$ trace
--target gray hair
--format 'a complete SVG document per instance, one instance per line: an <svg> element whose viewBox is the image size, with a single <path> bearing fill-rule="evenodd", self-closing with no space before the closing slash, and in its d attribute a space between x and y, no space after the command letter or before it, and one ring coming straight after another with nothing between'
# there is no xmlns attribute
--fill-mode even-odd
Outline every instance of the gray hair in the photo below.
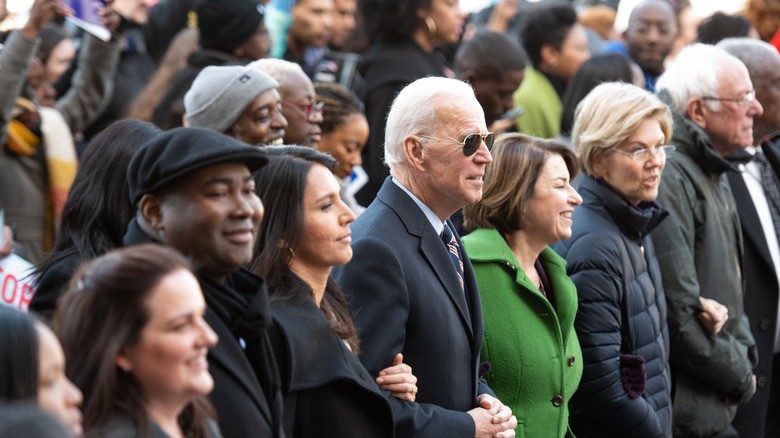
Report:
<svg viewBox="0 0 780 438"><path fill-rule="evenodd" d="M768 61L773 58L778 59L780 55L775 47L768 43L763 41L750 38L727 38L719 42L716 46L743 62L748 70L753 81L760 80L772 72L774 66Z"/></svg>
<svg viewBox="0 0 780 438"><path fill-rule="evenodd" d="M440 77L425 77L409 84L399 92L393 102L387 118L384 149L385 153L384 162L392 169L394 165L404 161L403 145L405 137L409 135L431 135L435 132L439 121L437 114L444 109L455 106L461 106L469 100L481 111L481 107L476 99L474 92L469 84L460 80Z"/></svg>
<svg viewBox="0 0 780 438"><path fill-rule="evenodd" d="M720 82L727 67L737 65L744 67L740 60L717 47L700 43L696 43L682 49L672 64L658 80L656 84L656 91L667 90L674 110L684 116L686 112L687 103L692 97L716 96L720 87ZM720 102L714 101L704 101L712 111L720 111Z"/></svg>
<svg viewBox="0 0 780 438"><path fill-rule="evenodd" d="M248 64L246 67L256 69L269 75L279 83L283 88L284 84L284 75L295 73L305 74L301 66L296 63L274 58L262 58Z"/></svg>

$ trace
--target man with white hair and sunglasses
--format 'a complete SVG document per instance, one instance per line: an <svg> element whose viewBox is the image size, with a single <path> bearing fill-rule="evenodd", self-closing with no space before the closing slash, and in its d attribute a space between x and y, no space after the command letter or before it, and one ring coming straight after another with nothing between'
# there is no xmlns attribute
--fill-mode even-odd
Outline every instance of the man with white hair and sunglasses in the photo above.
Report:
<svg viewBox="0 0 780 438"><path fill-rule="evenodd" d="M392 352L402 351L418 380L419 391L415 404L388 397L396 420L397 435L404 437L513 437L517 421L510 409L498 400L481 377L479 356L483 335L483 322L478 288L472 267L449 217L460 208L481 198L485 168L492 160L490 152L495 134L487 132L483 111L470 85L454 79L427 77L409 84L396 96L388 115L385 136L385 160L391 171L376 198L351 227L354 258L335 272L337 281L348 296L361 343L361 361L374 376L393 362Z"/></svg>

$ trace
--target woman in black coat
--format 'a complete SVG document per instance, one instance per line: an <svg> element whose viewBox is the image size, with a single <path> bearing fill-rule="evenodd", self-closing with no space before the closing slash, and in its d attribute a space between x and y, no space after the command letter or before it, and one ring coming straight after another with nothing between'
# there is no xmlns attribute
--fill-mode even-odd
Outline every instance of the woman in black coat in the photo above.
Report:
<svg viewBox="0 0 780 438"><path fill-rule="evenodd" d="M348 262L352 256L349 225L356 217L340 198L338 183L333 173L336 160L305 146L268 147L271 165L256 174L257 189L267 211L260 228L256 255L253 265L254 272L266 278L270 297L273 322L269 332L281 374L284 403L284 428L288 437L390 437L394 436L393 416L390 407L377 384L399 398L414 401L417 388L410 368L402 362L402 355L397 355L393 366L382 371L376 380L370 376L357 358L359 348L356 331L348 312L345 296L330 275L331 268Z"/></svg>
<svg viewBox="0 0 780 438"><path fill-rule="evenodd" d="M572 237L553 248L567 260L567 271L577 287L579 303L575 326L583 352L584 368L581 383L572 400L570 423L576 437L626 437L659 438L671 436L671 379L669 367L669 344L665 301L659 266L648 234L668 215L655 201L667 155L675 149L666 142L671 138L672 122L668 108L649 92L633 85L615 82L601 84L585 97L577 109L572 136L585 175L578 189L584 203L574 211Z"/></svg>

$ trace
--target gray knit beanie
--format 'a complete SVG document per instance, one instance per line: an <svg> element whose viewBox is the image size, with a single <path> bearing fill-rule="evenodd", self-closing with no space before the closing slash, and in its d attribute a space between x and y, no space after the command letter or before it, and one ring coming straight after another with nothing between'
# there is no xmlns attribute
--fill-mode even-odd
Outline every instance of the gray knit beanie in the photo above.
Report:
<svg viewBox="0 0 780 438"><path fill-rule="evenodd" d="M198 74L184 98L185 120L188 126L208 128L222 133L226 132L248 106L262 93L272 88L278 88L279 83L267 74L260 71L242 66L208 66Z"/></svg>

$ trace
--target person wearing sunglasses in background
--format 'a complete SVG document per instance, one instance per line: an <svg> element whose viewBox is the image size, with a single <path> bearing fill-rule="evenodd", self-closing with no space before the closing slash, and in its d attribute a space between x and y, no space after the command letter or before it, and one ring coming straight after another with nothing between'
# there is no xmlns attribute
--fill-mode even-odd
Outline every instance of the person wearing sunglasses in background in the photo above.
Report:
<svg viewBox="0 0 780 438"><path fill-rule="evenodd" d="M321 125L323 121L322 111L323 103L317 102L315 91L311 81L298 64L278 59L264 58L251 63L247 66L266 73L279 83L278 90L282 100L282 113L288 124L283 140L285 145L300 145L316 148L321 138Z"/></svg>
<svg viewBox="0 0 780 438"><path fill-rule="evenodd" d="M482 309L473 269L449 218L453 212L481 198L485 167L492 162L490 151L495 136L487 131L483 112L470 85L454 79L427 77L413 82L401 91L392 104L385 133L385 159L391 174L385 181L376 198L351 227L353 256L350 262L334 269L334 276L348 298L361 343L361 360L372 376L392 364L394 352L404 351L404 359L418 377L416 403L408 403L385 394L393 410L398 436L513 437L517 422L510 409L498 400L482 378L478 376L479 356L483 333Z"/></svg>

